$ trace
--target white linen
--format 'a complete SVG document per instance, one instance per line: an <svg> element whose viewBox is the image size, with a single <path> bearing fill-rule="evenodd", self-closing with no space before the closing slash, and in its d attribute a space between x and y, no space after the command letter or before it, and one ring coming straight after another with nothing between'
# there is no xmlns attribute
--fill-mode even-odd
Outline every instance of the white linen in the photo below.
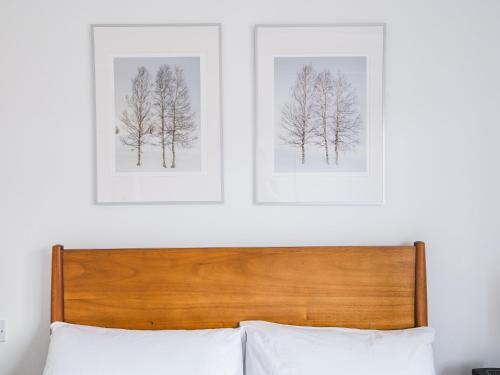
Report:
<svg viewBox="0 0 500 375"><path fill-rule="evenodd" d="M199 375L243 375L242 344L241 329L179 330L157 331L140 331L100 328L56 322L51 325L52 331L48 356L43 375Z"/></svg>
<svg viewBox="0 0 500 375"><path fill-rule="evenodd" d="M246 333L246 354L245 361L246 375L323 375L346 374L395 375L434 375L432 344L435 334L432 328L420 328L391 331L364 330L337 328L322 328L290 326L258 321L247 321L239 323Z"/></svg>

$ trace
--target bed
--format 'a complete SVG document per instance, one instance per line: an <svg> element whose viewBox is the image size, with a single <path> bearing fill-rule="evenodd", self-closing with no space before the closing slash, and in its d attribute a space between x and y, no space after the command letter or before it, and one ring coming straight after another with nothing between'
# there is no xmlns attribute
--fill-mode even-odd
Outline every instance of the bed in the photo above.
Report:
<svg viewBox="0 0 500 375"><path fill-rule="evenodd" d="M53 247L52 261L51 320L92 326L144 330L221 328L238 326L240 321L259 320L301 326L328 326L390 330L427 326L427 315L425 247L424 242L416 242L411 246L275 247L245 248L65 249L61 244Z"/></svg>

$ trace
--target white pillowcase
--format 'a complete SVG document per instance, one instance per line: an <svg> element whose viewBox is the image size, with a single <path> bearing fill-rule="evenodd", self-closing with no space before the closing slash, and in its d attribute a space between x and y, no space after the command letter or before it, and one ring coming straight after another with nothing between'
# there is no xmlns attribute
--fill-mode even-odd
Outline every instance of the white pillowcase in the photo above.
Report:
<svg viewBox="0 0 500 375"><path fill-rule="evenodd" d="M51 325L52 331L48 356L43 375L181 375L243 375L242 354L242 334L240 329L179 330L157 331L141 331L100 328L56 322Z"/></svg>
<svg viewBox="0 0 500 375"><path fill-rule="evenodd" d="M412 329L391 331L364 330L337 328L322 328L290 326L265 322L249 321L239 323L246 333L246 354L245 363L246 375L324 375L347 374L392 375L434 375L432 344L435 334L433 329L425 327Z"/></svg>

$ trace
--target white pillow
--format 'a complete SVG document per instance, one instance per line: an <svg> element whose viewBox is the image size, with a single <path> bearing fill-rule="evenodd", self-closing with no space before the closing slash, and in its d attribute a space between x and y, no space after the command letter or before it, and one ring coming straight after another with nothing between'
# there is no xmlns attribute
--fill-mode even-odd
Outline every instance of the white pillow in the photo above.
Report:
<svg viewBox="0 0 500 375"><path fill-rule="evenodd" d="M430 328L420 328L392 331L363 330L338 328L321 328L290 326L264 322L248 321L239 323L246 333L246 352L245 363L246 375L322 375L345 374L396 375L434 375L433 353L431 344L434 340L434 330Z"/></svg>
<svg viewBox="0 0 500 375"><path fill-rule="evenodd" d="M51 325L52 331L48 356L43 375L202 375L243 375L242 354L242 335L240 329L181 330L157 331L141 331L101 328L56 322Z"/></svg>

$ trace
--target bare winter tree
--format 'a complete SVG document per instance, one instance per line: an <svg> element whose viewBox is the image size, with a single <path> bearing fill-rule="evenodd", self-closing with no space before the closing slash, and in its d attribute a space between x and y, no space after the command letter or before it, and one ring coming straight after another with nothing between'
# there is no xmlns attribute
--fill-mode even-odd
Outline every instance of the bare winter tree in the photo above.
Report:
<svg viewBox="0 0 500 375"><path fill-rule="evenodd" d="M339 151L351 149L359 143L359 135L361 124L361 116L357 107L357 98L356 93L350 82L348 81L346 76L339 71L336 76L332 81L334 94L332 130L332 137L331 141L334 145L335 155L335 161L338 166L339 160Z"/></svg>
<svg viewBox="0 0 500 375"><path fill-rule="evenodd" d="M325 155L325 162L329 165L329 141L331 129L332 113L332 107L334 99L334 87L330 70L324 70L317 75L315 82L315 93L314 110L315 120L314 127L315 143L324 149Z"/></svg>
<svg viewBox="0 0 500 375"><path fill-rule="evenodd" d="M153 96L154 97L153 102L156 109L156 114L159 122L158 129L159 145L162 150L162 164L164 168L167 168L165 155L168 144L168 120L169 114L168 112L171 106L173 73L169 65L163 64L157 71Z"/></svg>
<svg viewBox="0 0 500 375"><path fill-rule="evenodd" d="M126 96L126 101L129 108L124 110L121 116L121 120L124 125L126 135L120 137L123 144L130 147L137 152L137 166L141 165L142 148L146 142L146 136L151 130L150 116L151 108L150 98L151 92L151 82L150 75L145 67L139 67L136 75L132 80L132 91L131 96Z"/></svg>
<svg viewBox="0 0 500 375"><path fill-rule="evenodd" d="M316 73L311 65L304 65L297 74L296 81L291 90L291 100L283 107L281 115L281 125L284 131L279 138L286 144L300 148L301 152L301 163L304 164L306 159L305 149L306 145L312 142L314 135L313 121L314 119L314 101Z"/></svg>
<svg viewBox="0 0 500 375"><path fill-rule="evenodd" d="M193 134L197 128L194 119L194 114L191 110L191 103L187 85L186 84L182 68L176 66L172 74L172 86L171 97L169 101L168 118L168 133L172 156L171 168L176 168L176 146L180 146L184 148L190 148L197 137Z"/></svg>

